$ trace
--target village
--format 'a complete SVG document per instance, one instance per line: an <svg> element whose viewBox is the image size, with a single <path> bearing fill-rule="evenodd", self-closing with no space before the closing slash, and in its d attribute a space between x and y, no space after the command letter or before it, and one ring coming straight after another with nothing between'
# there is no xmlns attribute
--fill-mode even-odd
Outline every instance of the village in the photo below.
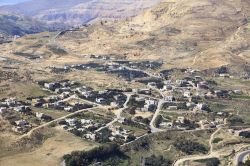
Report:
<svg viewBox="0 0 250 166"><path fill-rule="evenodd" d="M138 82L144 85L143 88L134 89L130 88L106 89L99 91L78 82L70 80L61 80L50 82L45 80L36 82L42 90L49 92L49 96L38 96L29 98L25 101L20 101L15 98L2 99L0 103L0 113L3 118L9 121L13 126L12 130L16 133L23 134L33 131L40 126L56 119L42 111L40 112L33 110L52 110L55 112L63 112L67 115L62 120L56 121L58 126L64 130L72 133L80 138L102 143L109 142L115 142L121 145L130 142L148 134L153 133L170 130L197 130L215 128L228 124L227 119L234 114L217 110L216 113L210 106L211 101L220 99L229 100L231 95L242 95L243 92L239 89L230 90L226 89L217 89L216 84L203 78L203 73L190 68L184 69L176 69L157 71L164 62L151 61L133 62L121 60L109 61L111 59L99 58L105 60L105 64L95 63L67 65L63 67L52 67L51 71L56 73L75 72L82 70L94 70L116 75L118 77L130 82ZM174 72L181 73L182 77L178 78L173 76ZM229 75L220 73L217 77L229 77ZM103 112L97 109L105 110ZM68 112L71 116L67 116Z"/></svg>

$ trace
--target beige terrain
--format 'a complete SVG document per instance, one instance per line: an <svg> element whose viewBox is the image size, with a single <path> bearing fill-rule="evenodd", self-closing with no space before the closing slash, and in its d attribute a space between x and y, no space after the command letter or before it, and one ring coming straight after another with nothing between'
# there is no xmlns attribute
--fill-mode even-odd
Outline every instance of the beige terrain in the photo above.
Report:
<svg viewBox="0 0 250 166"><path fill-rule="evenodd" d="M250 2L237 0L233 1L219 0L192 0L188 1L166 1L138 16L129 20L116 22L98 23L91 26L82 28L77 31L70 31L58 36L54 33L44 33L25 37L17 40L13 43L2 46L1 53L2 57L7 57L18 60L33 65L42 70L46 67L53 65L78 62L88 60L82 56L87 54L108 55L113 55L121 57L126 57L130 59L160 59L165 61L165 67L181 66L186 67L193 67L202 69L212 67L216 67L229 64L244 64L249 62L249 51L250 25L248 21L250 18ZM20 52L28 53L32 56L44 57L38 60L27 60L27 58L21 58L14 54Z"/></svg>
<svg viewBox="0 0 250 166"><path fill-rule="evenodd" d="M55 0L51 1L49 0L45 0L41 1L31 0L20 4L4 6L0 6L0 13L8 13L27 16L38 20L43 21L48 24L53 24L53 26L57 26L70 27L77 26L85 24L96 21L101 19L116 20L129 17L136 15L142 11L151 7L162 0L109 0L65 0L62 4L61 0Z"/></svg>
<svg viewBox="0 0 250 166"><path fill-rule="evenodd" d="M110 55L131 60L162 60L164 63L163 69L175 67L191 67L197 69L205 69L227 65L238 65L249 66L250 58L250 0L166 0L158 5L133 18L117 21L103 21L79 29L67 31L62 33L54 32L45 32L37 34L24 36L10 43L7 43L0 46L0 98L9 97L16 97L23 99L32 96L39 96L46 95L35 82L39 80L56 80L68 79L80 82L99 90L109 87L128 87L133 88L142 86L141 84L133 82L129 83L113 75L102 72L92 71L83 71L60 74L51 73L50 67L61 67L67 64L75 64L92 62L94 60L84 55ZM86 150L95 146L93 144L82 140L66 132L57 129L52 129L55 133L55 135L47 139L40 145L31 151L27 150L9 155L0 153L0 165L9 165L13 166L23 163L28 166L58 165L63 155L75 150ZM10 138L11 142L15 142L16 136L11 136L7 133L0 136L1 146L3 146L3 142ZM150 113L137 116L150 117ZM248 82L244 82L244 87L249 88ZM230 79L230 82L221 82L226 85L232 83Z"/></svg>
<svg viewBox="0 0 250 166"><path fill-rule="evenodd" d="M80 150L88 150L95 147L97 145L96 144L80 139L69 133L62 130L62 129L56 128L58 129L51 129L49 130L53 130L54 136L47 139L42 145L35 149L30 151L26 151L15 154L9 155L5 157L1 157L0 160L0 165L19 166L17 165L34 166L43 166L47 165L49 166L56 165L60 165L61 160L62 156L73 151Z"/></svg>

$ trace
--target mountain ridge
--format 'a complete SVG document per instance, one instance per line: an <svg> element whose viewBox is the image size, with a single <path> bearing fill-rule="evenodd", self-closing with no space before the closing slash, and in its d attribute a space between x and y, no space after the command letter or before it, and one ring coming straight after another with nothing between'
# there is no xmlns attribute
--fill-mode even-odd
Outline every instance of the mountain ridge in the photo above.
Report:
<svg viewBox="0 0 250 166"><path fill-rule="evenodd" d="M70 54L79 56L84 55L114 55L133 60L140 60L144 59L151 60L159 59L165 61L165 67L192 67L200 69L213 68L225 65L229 65L246 64L250 62L250 22L250 2L243 0L228 1L224 0L197 0L183 1L165 0L156 6L147 10L138 16L125 19L118 21L99 21L91 25L81 27L74 31L68 31L58 36L55 41L57 46L61 48ZM39 34L33 36L39 36Z"/></svg>
<svg viewBox="0 0 250 166"><path fill-rule="evenodd" d="M76 26L88 23L93 20L98 19L116 19L125 18L137 15L141 11L158 3L161 0L127 0L123 1L119 0L115 0L111 2L107 0L66 0L62 4L60 0L55 0L51 1L47 0L43 0L36 2L32 0L18 4L5 6L0 7L0 13L9 13L27 16L42 21L49 23L58 23L63 22L70 26Z"/></svg>

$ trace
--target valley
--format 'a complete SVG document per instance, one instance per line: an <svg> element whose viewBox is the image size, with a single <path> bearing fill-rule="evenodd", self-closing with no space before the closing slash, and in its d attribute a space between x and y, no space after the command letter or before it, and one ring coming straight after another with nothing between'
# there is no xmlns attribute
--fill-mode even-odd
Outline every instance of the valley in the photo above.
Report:
<svg viewBox="0 0 250 166"><path fill-rule="evenodd" d="M0 45L0 165L33 165L38 166L51 165L117 165L121 166L130 165L143 165L206 166L210 164L227 166L246 165L249 160L249 147L250 121L249 114L250 94L249 35L250 3L246 0L227 1L223 0L191 0L185 1L165 0L153 6L151 0L139 5L140 15L135 8L132 13L126 5L134 3L127 1L120 5L131 15L121 14L125 17L111 15L116 19L110 19L110 15L104 12L93 23L52 32L47 31L23 36L9 42ZM106 10L116 10L116 0L111 6L105 1L98 1L91 7ZM95 3L91 0L70 10L86 9L86 3ZM39 17L54 22L54 17L35 15ZM69 24L74 24L57 18L55 20ZM61 10L53 10L60 15ZM64 2L66 6L74 3Z"/></svg>

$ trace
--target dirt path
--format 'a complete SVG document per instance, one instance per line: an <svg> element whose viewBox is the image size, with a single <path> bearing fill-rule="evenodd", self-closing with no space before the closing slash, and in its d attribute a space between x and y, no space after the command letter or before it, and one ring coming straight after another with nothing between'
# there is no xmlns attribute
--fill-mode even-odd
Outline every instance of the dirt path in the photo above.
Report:
<svg viewBox="0 0 250 166"><path fill-rule="evenodd" d="M186 156L180 159L176 160L173 164L173 166L181 166L185 164L185 162L189 161L205 159L212 158L218 158L222 156L226 156L232 154L230 151L228 155L226 152L218 150L219 151L214 151L213 142L214 139L216 134L227 124L226 119L224 125L221 126L217 128L217 129L210 137L209 142L210 150L208 154L206 155L200 155ZM235 166L236 165L248 154L250 154L250 148L249 144L246 144L242 143L237 146L237 152L239 152L235 157L234 162L233 160ZM245 149L248 148L248 150ZM236 150L235 148L234 150ZM242 151L243 150L245 151ZM240 152L241 151L243 152Z"/></svg>
<svg viewBox="0 0 250 166"><path fill-rule="evenodd" d="M193 62L191 66L194 66L196 63L196 59L197 61L198 56L196 55L193 60Z"/></svg>
<svg viewBox="0 0 250 166"><path fill-rule="evenodd" d="M213 142L215 135L223 128L219 127L210 137L209 142L210 150L208 154L206 155L199 155L187 156L183 158L178 160L172 165L177 166L183 165L186 161L190 161L204 159L210 158L217 157L221 155L219 152L215 152L213 149Z"/></svg>

